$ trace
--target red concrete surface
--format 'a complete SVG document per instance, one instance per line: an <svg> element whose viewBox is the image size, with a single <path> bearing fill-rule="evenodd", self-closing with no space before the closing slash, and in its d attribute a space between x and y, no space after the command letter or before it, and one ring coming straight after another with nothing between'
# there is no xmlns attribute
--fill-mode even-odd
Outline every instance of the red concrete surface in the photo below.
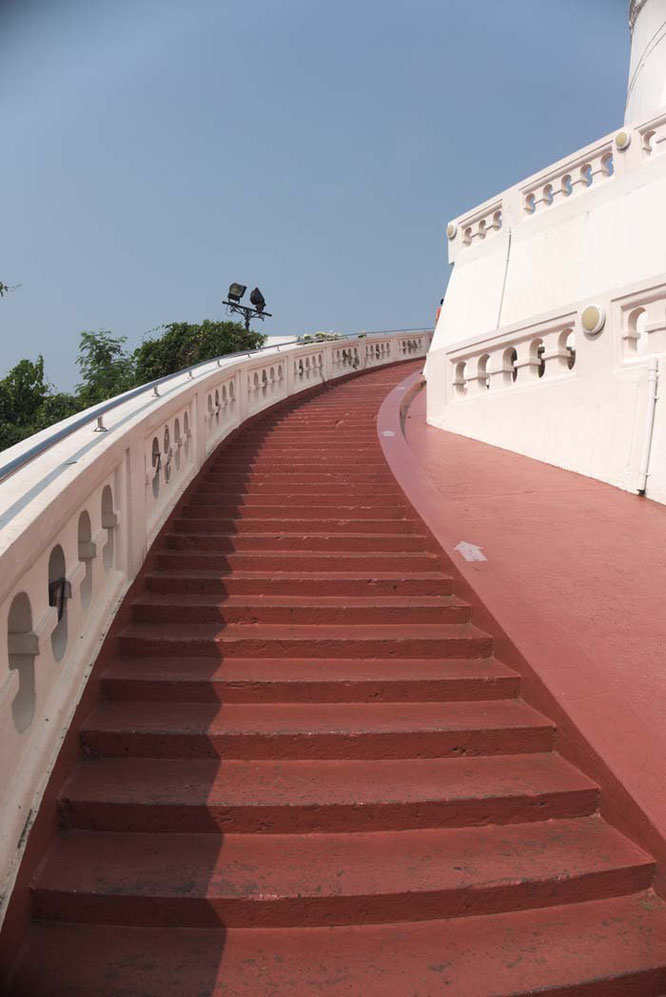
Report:
<svg viewBox="0 0 666 997"><path fill-rule="evenodd" d="M381 432L396 432L396 437L382 437L383 449L403 488L424 518L469 589L495 619L526 665L525 682L534 701L557 718L567 747L604 784L607 809L666 863L666 785L663 762L666 752L666 616L663 593L666 589L666 507L591 479L426 425L424 391L415 391L421 379L417 373L384 401L379 420ZM481 546L488 561L467 563L454 548L462 541ZM409 399L402 437L400 408Z"/></svg>
<svg viewBox="0 0 666 997"><path fill-rule="evenodd" d="M655 997L666 992L666 910L652 890L656 866L652 855L605 819L598 783L553 749L561 733L541 701L531 700L528 672L402 494L383 458L374 423L382 400L416 363L362 375L264 415L217 452L172 514L124 606L76 720L77 755L70 735L53 777L36 825L48 846L38 853L33 832L28 844L32 922L3 991L16 997L336 997L414 997L542 994L574 997Z"/></svg>

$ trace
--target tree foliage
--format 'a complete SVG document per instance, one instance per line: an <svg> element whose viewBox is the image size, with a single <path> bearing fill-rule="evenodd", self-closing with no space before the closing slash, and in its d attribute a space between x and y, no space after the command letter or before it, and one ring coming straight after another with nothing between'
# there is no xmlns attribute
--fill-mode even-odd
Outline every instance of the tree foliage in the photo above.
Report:
<svg viewBox="0 0 666 997"><path fill-rule="evenodd" d="M134 353L136 383L147 382L215 357L257 348L263 344L266 338L263 334L246 330L240 323L205 320L200 325L183 322L172 323L163 327L165 332L157 338L146 339Z"/></svg>
<svg viewBox="0 0 666 997"><path fill-rule="evenodd" d="M77 389L83 408L93 405L127 391L136 384L134 359L123 349L127 337L115 337L106 329L98 332L84 331L81 335L77 361L82 377Z"/></svg>
<svg viewBox="0 0 666 997"><path fill-rule="evenodd" d="M0 382L0 451L35 433L81 410L113 397L139 385L215 357L258 348L267 338L262 334L246 330L241 323L205 321L200 324L172 323L164 327L164 334L145 340L132 354L125 349L126 337L114 337L109 330L81 332L77 363L82 378L74 394L56 392L45 376L43 356L39 356L36 361L22 359Z"/></svg>

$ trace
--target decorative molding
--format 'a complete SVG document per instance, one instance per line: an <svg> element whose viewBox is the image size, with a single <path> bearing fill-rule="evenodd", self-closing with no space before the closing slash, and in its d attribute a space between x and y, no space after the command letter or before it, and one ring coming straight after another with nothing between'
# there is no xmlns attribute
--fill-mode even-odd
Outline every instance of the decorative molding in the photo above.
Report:
<svg viewBox="0 0 666 997"><path fill-rule="evenodd" d="M630 0L629 21L631 30L633 30L636 20L641 10L647 1L648 0Z"/></svg>

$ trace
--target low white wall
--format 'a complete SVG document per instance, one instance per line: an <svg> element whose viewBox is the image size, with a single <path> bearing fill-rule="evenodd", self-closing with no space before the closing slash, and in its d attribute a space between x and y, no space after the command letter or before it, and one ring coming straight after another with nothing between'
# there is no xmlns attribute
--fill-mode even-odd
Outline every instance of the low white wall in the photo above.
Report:
<svg viewBox="0 0 666 997"><path fill-rule="evenodd" d="M177 501L212 451L243 421L287 397L354 371L425 355L431 338L429 332L401 333L265 350L243 359L221 359L170 380L155 395L151 390L119 405L103 419L107 432L94 432L94 422L74 432L0 484L0 654L5 664L0 677L0 749L4 764L0 771L0 879L4 914L25 841L59 749L99 649L123 597L144 562L147 551ZM50 601L49 581L65 577L67 597L63 619ZM2 453L0 463L23 453L55 427Z"/></svg>
<svg viewBox="0 0 666 997"><path fill-rule="evenodd" d="M448 230L450 261L455 265L426 365L428 420L434 425L589 475L630 490L644 490L648 406L651 360L666 352L666 238L666 115L608 136L522 182L451 223ZM654 443L646 494L665 502L666 461ZM606 312L604 329L594 336L583 332L582 315L591 304ZM662 405L656 407L654 436L658 440ZM568 348L575 342L575 367Z"/></svg>

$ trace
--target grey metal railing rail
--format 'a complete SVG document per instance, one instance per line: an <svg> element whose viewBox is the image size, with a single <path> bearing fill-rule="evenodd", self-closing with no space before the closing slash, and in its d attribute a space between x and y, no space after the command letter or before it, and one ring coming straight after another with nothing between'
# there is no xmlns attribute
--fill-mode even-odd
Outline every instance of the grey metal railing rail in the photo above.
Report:
<svg viewBox="0 0 666 997"><path fill-rule="evenodd" d="M280 351L282 347L301 345L313 345L300 337L273 345L269 344L253 350L237 352L210 359L136 387L122 394L84 410L79 417L61 428L54 431L24 452L10 460L0 461L0 482L16 472L36 458L46 452L62 440L92 422L97 421L97 431L105 431L102 422L104 415L121 405L146 392L153 391L155 397L159 395L158 388L168 382L185 375L194 376L194 372L216 363L220 367L222 362L244 357L250 359L268 350ZM407 330L386 330L344 335L342 339L353 339L397 333L424 333L432 330L411 329Z"/></svg>

